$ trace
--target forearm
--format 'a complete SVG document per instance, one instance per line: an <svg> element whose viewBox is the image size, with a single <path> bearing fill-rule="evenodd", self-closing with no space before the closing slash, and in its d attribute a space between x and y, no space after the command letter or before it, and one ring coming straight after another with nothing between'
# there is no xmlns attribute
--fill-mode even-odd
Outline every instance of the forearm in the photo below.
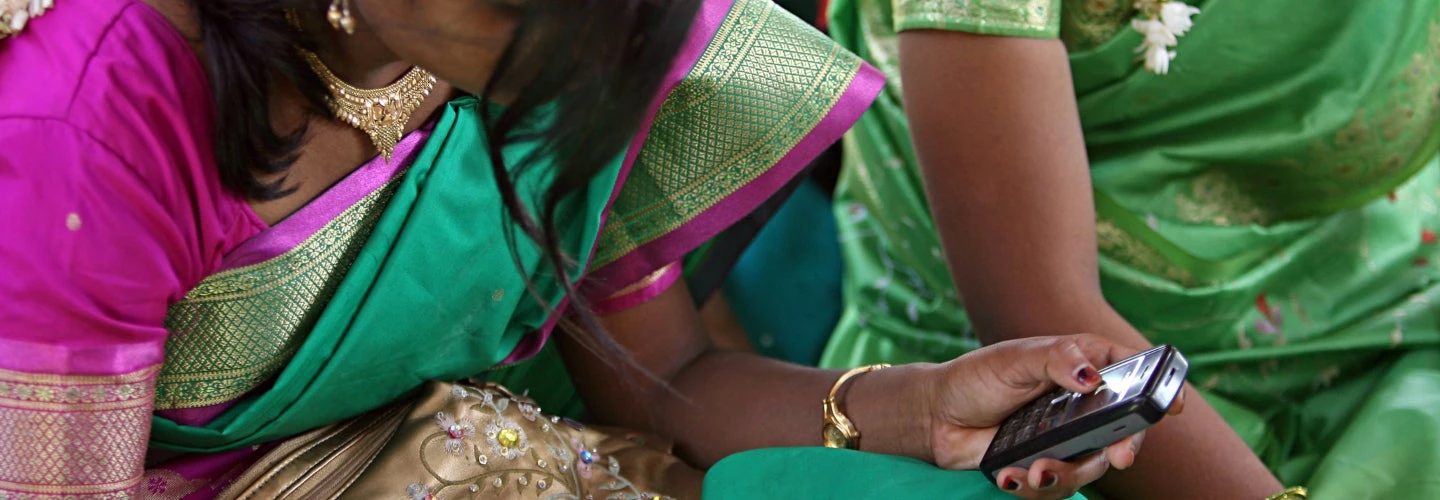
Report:
<svg viewBox="0 0 1440 500"><path fill-rule="evenodd" d="M1113 470L1095 484L1106 494L1119 498L1137 498L1208 499L1213 498L1260 499L1277 492L1283 487L1221 417L1193 388L1187 385L1185 411L1179 415L1167 417L1146 433L1144 447L1135 465L1125 471ZM1141 348L1151 345L1145 338L1101 300L1099 305L1072 312L1052 308L1043 313L1010 320L995 318L989 321L998 327L982 330L982 338L988 343L1015 338L1049 335L1056 331L1073 332L1093 332L1125 346ZM1174 474L1182 469L1185 474Z"/></svg>
<svg viewBox="0 0 1440 500"><path fill-rule="evenodd" d="M708 467L729 454L757 448L822 445L822 400L843 371L798 366L752 354L710 348L702 351L669 376L660 380L646 380L602 399L586 399L592 412L602 423L647 429L677 441L677 453L694 465ZM928 459L929 451L923 409L898 402L926 401L918 393L922 385L914 381L926 365L912 365L876 371L850 379L840 397L843 411L863 433L861 444L863 450ZM584 394L589 383L576 379Z"/></svg>
<svg viewBox="0 0 1440 500"><path fill-rule="evenodd" d="M1149 342L1106 303L1100 291L1089 167L1064 46L1058 40L1033 40L939 32L911 31L900 34L901 64L908 117L929 200L955 282L977 333L988 343L1014 338L1090 332L1138 349ZM1168 418L1151 433L1135 467L1101 481L1103 490L1131 498L1260 498L1278 491L1278 483L1221 418L1197 396L1179 418Z"/></svg>
<svg viewBox="0 0 1440 500"><path fill-rule="evenodd" d="M748 354L711 350L691 363L673 380L673 396L663 398L664 417L657 420L658 431L677 439L682 453L694 463L707 466L730 454L754 448L821 445L822 401L842 372L805 367ZM840 397L842 410L862 432L861 446L864 451L908 456L928 460L928 432L922 410L899 402L927 401L916 392L922 390L914 375L922 366L902 366L864 374L848 381Z"/></svg>

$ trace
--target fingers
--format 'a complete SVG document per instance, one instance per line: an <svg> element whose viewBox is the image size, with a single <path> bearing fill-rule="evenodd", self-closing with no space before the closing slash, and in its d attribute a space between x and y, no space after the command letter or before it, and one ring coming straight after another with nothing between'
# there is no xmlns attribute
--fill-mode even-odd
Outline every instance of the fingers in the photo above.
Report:
<svg viewBox="0 0 1440 500"><path fill-rule="evenodd" d="M1028 389L1036 384L1047 385L1054 383L1074 392L1088 392L1098 387L1101 382L1098 369L1135 354L1137 350L1119 345L1094 335L1083 334L1058 337L1037 338L1007 341L996 346L1007 345L1007 351L1018 355L1018 359L1011 359L1012 366L1004 380L1014 387Z"/></svg>
<svg viewBox="0 0 1440 500"><path fill-rule="evenodd" d="M1123 439L1106 447L1104 453L1109 464L1117 469L1123 470L1133 466L1136 460L1144 438L1144 431Z"/></svg>
<svg viewBox="0 0 1440 500"><path fill-rule="evenodd" d="M1068 463L1052 459L1041 459L1032 464L1028 470L1012 467L1003 469L996 474L997 484L1002 490L1022 498L1039 499L1059 499L1071 496L1082 487L1098 479L1108 470L1109 465L1105 453L1095 453L1077 461Z"/></svg>
<svg viewBox="0 0 1440 500"><path fill-rule="evenodd" d="M1007 467L999 471L996 475L996 482L998 487L1005 491L1015 495L1027 498L1037 498L1031 495L1027 495L1025 482L1027 478L1028 471L1017 467Z"/></svg>
<svg viewBox="0 0 1440 500"><path fill-rule="evenodd" d="M1078 339L1071 337L1062 337L1053 340L1044 366L1046 378L1070 391L1084 393L1092 391L1102 382L1096 363L1087 354Z"/></svg>
<svg viewBox="0 0 1440 500"><path fill-rule="evenodd" d="M1187 390L1183 385L1166 413L1169 415L1177 415L1182 413L1185 403L1185 395Z"/></svg>
<svg viewBox="0 0 1440 500"><path fill-rule="evenodd" d="M1065 337L1074 340L1090 361L1101 368L1139 353L1141 350L1115 343L1105 338L1090 334L1081 334Z"/></svg>

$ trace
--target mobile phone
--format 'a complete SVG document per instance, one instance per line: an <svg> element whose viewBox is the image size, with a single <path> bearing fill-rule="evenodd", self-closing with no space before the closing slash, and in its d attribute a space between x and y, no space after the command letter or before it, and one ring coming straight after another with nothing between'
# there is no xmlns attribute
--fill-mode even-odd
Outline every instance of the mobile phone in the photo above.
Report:
<svg viewBox="0 0 1440 500"><path fill-rule="evenodd" d="M998 471L1010 466L1026 468L1041 458L1066 460L1091 453L1155 424L1166 414L1182 387L1188 368L1186 359L1172 346L1161 345L1101 369L1102 384L1092 393L1081 394L1058 388L1023 406L1003 422L981 461L980 468L993 482Z"/></svg>

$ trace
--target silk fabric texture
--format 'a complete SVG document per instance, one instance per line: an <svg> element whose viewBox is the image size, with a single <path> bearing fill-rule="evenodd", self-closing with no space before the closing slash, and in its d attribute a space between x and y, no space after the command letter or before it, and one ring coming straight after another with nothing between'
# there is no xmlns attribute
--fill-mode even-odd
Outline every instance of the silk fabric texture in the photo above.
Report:
<svg viewBox="0 0 1440 500"><path fill-rule="evenodd" d="M1190 2L1201 10L1191 31L1179 39L1168 75L1146 73L1134 55L1142 36L1128 26L1137 13L1130 2L1102 0L836 0L830 10L832 36L876 65L890 78L885 91L845 141L846 163L835 206L846 263L846 309L820 363L844 368L867 363L945 360L979 346L950 276L926 202L901 102L896 32L913 29L953 30L992 35L1061 39L1067 45L1096 196L1101 283L1108 302L1153 342L1177 345L1192 362L1190 380L1286 484L1307 483L1313 498L1435 498L1440 491L1428 478L1440 465L1440 352L1437 223L1436 117L1440 115L1440 8L1428 1L1357 3L1320 9L1296 0L1258 3L1227 0ZM972 235L969 244L985 245L984 235Z"/></svg>

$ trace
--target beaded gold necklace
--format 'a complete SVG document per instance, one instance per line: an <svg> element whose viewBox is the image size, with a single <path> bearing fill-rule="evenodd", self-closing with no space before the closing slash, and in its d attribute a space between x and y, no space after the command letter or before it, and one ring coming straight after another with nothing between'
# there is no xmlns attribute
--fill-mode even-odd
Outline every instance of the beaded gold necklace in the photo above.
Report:
<svg viewBox="0 0 1440 500"><path fill-rule="evenodd" d="M345 82L333 73L314 53L299 48L302 56L327 87L330 95L326 103L338 119L366 133L383 158L388 162L412 115L433 89L436 79L432 74L417 66L412 68L393 84L377 89L360 89Z"/></svg>

